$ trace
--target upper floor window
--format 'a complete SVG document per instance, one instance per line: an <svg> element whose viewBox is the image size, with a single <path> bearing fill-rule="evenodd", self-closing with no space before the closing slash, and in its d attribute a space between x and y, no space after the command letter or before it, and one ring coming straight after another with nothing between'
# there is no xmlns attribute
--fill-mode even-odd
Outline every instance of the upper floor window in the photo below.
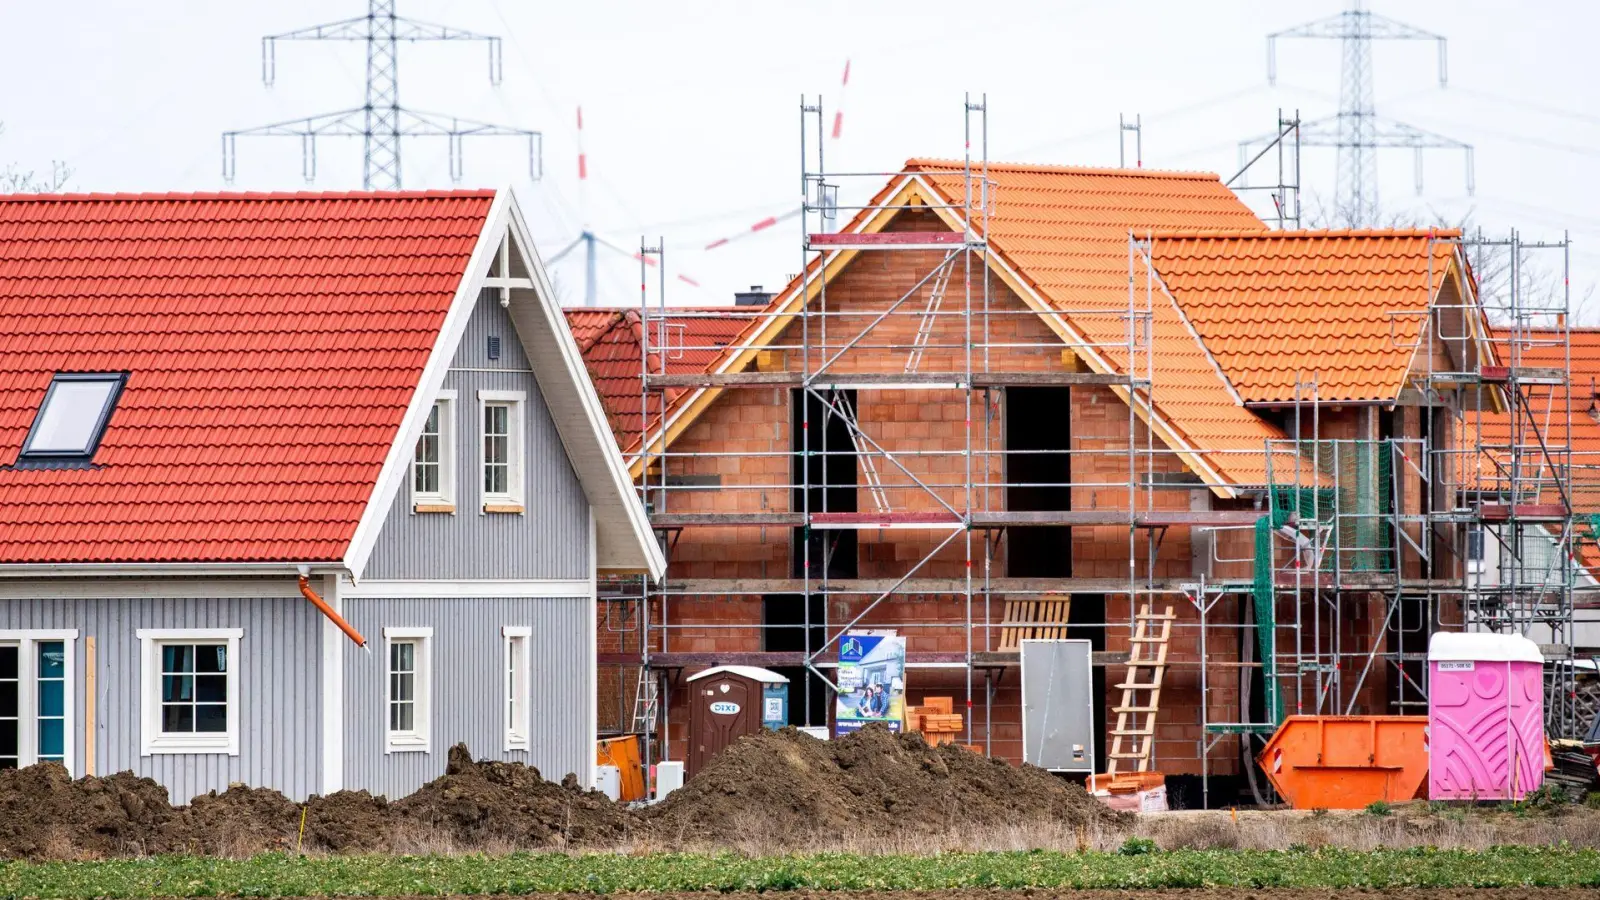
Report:
<svg viewBox="0 0 1600 900"><path fill-rule="evenodd" d="M430 410L415 448L412 466L412 489L413 509L417 512L455 512L455 456L454 391L442 391Z"/></svg>
<svg viewBox="0 0 1600 900"><path fill-rule="evenodd" d="M26 439L19 460L26 461L89 462L93 458L126 379L123 373L58 373L52 380Z"/></svg>
<svg viewBox="0 0 1600 900"><path fill-rule="evenodd" d="M526 394L520 391L478 391L481 411L482 441L481 473L482 495L482 511L488 513L523 513L523 406Z"/></svg>

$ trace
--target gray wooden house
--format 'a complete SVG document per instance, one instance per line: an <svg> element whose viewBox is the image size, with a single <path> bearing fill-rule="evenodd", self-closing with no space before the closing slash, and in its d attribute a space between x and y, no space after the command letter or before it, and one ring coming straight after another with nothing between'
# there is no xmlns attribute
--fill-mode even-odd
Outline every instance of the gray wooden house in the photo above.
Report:
<svg viewBox="0 0 1600 900"><path fill-rule="evenodd" d="M663 559L510 191L327 194L88 195L0 197L0 708L0 768L58 759L75 775L128 770L160 780L177 801L236 782L273 787L296 799L349 787L402 796L442 772L448 746L465 740L475 755L530 762L555 779L571 771L587 784L595 759L596 573L662 573Z"/></svg>

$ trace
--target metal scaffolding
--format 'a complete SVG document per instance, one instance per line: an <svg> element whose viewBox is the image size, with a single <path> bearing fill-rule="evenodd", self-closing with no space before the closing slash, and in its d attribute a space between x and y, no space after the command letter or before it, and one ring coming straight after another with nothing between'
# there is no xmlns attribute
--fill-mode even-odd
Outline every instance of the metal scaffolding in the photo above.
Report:
<svg viewBox="0 0 1600 900"><path fill-rule="evenodd" d="M1174 626L1198 645L1167 663L1197 680L1200 739L1156 740L1157 754L1198 759L1207 802L1218 749L1253 750L1289 715L1425 710L1427 637L1440 629L1534 632L1554 663L1546 691L1552 733L1572 734L1573 554L1591 535L1571 512L1570 402L1562 386L1570 369L1565 290L1531 303L1516 272L1526 252L1558 245L1429 239L1429 291L1441 291L1434 246L1450 243L1463 291L1435 294L1422 317L1410 382L1393 408L1367 407L1359 437L1326 433L1318 373L1305 373L1279 423L1286 437L1262 445L1268 479L1242 500L1177 509L1160 492L1206 493L1137 413L1155 406L1154 303L1170 301L1153 270L1151 237L1128 234L1126 303L1058 311L1063 319L1099 318L1109 339L1072 341L1056 331L1031 340L1017 321L1048 319L992 283L990 229L998 185L989 172L985 101L965 99L966 155L939 172L830 172L825 161L822 100L801 101L803 242L800 275L772 306L703 310L668 305L663 247L641 245L639 433L629 436L641 492L670 564L661 583L616 583L604 601L601 664L616 669L607 729L644 735L647 761L666 752L671 691L685 669L730 663L801 671L792 701L810 726L813 691L831 691L838 640L853 627L892 628L912 639L907 668L939 670L965 694L965 742L993 751L997 690L1019 670L1016 635L1036 625L1133 636L1137 608L1159 595L1194 612ZM1064 387L1111 392L1124 401L1127 441L1094 440L1043 449L1011 447L1002 412L1018 388ZM790 435L774 423L771 440L686 448L668 441L685 408L708 396L785 408ZM1018 576L1001 569L1020 531L1053 527L1078 529L1066 555L1086 539L1126 557L1125 574ZM846 263L899 258L919 267L885 295L866 298L829 282ZM959 419L926 424L960 438L950 443L884 433L893 406L959 410ZM1507 289L1480 299L1466 265L1473 250L1502 246L1514 269ZM1177 577L1157 554L1170 530L1188 533L1197 564ZM1298 167L1281 167L1273 199L1282 224L1298 218ZM1059 602L1060 623L1039 617L1052 599L1101 594L1108 611L1096 620ZM1062 459L1066 482L1017 477L1019 459ZM1014 491L1070 491L1058 508L1018 507ZM773 596L799 604L793 619L775 623L751 612ZM683 559L685 548L762 548L761 556ZM921 191L883 190L863 205L843 206L866 183L919 184ZM1496 546L1495 579L1473 564L1474 533ZM869 228L900 215L939 219L925 230ZM705 337L705 319L743 323L738 338ZM1281 117L1277 145L1293 148L1299 117ZM1529 347L1560 355L1559 366L1524 365ZM1213 701L1213 687L1236 681L1237 702ZM1114 371L1087 371L1071 359L1094 355ZM889 559L862 551L894 534ZM1095 665L1118 667L1127 655L1100 651ZM842 233L831 228L837 210L857 217ZM1127 616L1110 614L1110 598L1127 598ZM711 367L675 365L675 361L716 357ZM915 647L919 634L958 638ZM766 646L778 632L792 637L781 651Z"/></svg>

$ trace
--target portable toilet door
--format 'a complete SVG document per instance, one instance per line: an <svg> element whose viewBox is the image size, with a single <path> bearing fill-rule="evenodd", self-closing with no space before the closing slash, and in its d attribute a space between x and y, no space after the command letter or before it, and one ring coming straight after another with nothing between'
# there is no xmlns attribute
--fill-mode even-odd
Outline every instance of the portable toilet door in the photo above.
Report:
<svg viewBox="0 0 1600 900"><path fill-rule="evenodd" d="M1484 633L1436 633L1429 644L1429 798L1435 800L1519 800L1542 785L1544 771L1543 659L1537 645L1522 636Z"/></svg>
<svg viewBox="0 0 1600 900"><path fill-rule="evenodd" d="M710 759L740 737L760 731L763 725L764 689L767 685L788 683L788 679L769 670L750 666L719 666L698 672L688 679L690 694L689 750L685 775L692 779Z"/></svg>

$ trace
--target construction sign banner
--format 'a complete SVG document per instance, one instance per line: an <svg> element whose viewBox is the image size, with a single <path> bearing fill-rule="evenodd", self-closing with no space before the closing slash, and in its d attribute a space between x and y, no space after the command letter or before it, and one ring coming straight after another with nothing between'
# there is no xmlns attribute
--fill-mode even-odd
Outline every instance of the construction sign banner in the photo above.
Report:
<svg viewBox="0 0 1600 900"><path fill-rule="evenodd" d="M847 632L839 641L835 727L835 737L857 730L869 722L882 722L897 733L904 727L906 640L892 631L864 632Z"/></svg>

